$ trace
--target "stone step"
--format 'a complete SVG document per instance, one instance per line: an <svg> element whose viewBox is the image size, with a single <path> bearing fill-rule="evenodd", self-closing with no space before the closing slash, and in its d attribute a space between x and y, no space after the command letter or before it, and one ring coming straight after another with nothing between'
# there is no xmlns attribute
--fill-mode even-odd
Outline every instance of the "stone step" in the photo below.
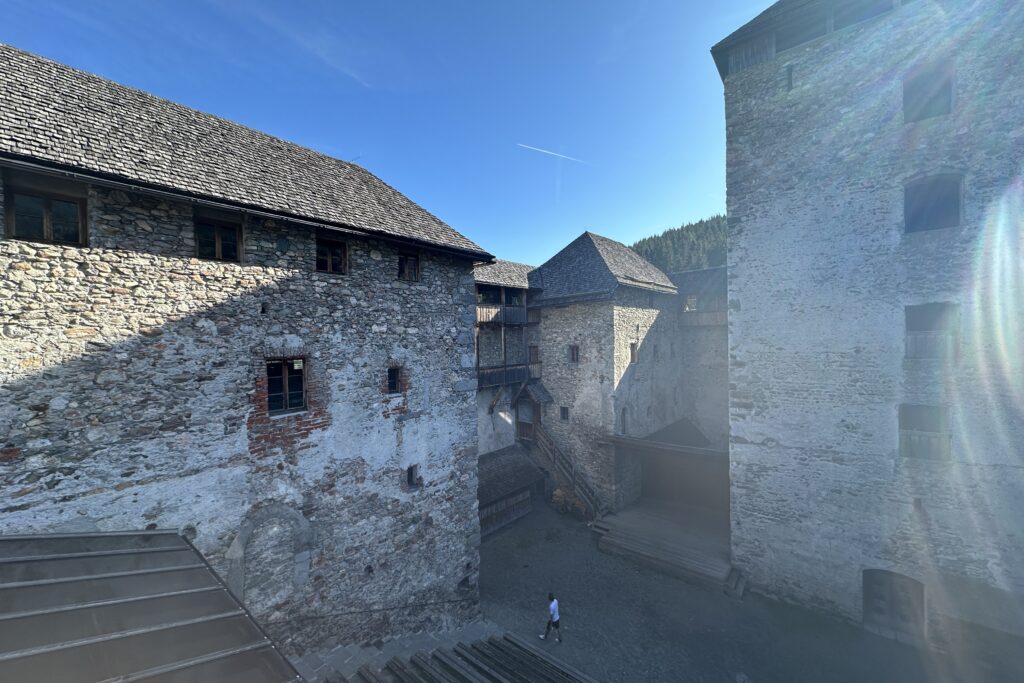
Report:
<svg viewBox="0 0 1024 683"><path fill-rule="evenodd" d="M605 535L599 540L599 548L603 551L632 558L645 564L693 583L697 583L715 590L721 590L724 586L730 570L729 563L717 557L691 552L684 553L668 551L621 536Z"/></svg>

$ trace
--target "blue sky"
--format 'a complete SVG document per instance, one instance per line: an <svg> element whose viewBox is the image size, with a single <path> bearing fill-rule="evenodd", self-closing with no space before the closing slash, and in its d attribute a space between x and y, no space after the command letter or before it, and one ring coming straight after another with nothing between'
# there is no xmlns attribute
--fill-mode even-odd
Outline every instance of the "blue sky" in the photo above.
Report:
<svg viewBox="0 0 1024 683"><path fill-rule="evenodd" d="M98 0L82 1L5 0L0 41L256 128L364 166L499 257L538 264L586 229L626 242L725 210L723 88L708 48L770 4L770 0L514 0L384 0L364 1ZM526 148L544 149L572 160Z"/></svg>

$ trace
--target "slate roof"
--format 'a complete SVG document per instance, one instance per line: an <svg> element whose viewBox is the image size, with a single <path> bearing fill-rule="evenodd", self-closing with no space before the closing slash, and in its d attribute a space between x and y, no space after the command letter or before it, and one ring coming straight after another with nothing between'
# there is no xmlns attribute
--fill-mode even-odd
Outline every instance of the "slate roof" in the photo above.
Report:
<svg viewBox="0 0 1024 683"><path fill-rule="evenodd" d="M620 285L664 292L675 292L675 288L670 279L660 270L623 244L590 232L585 232L538 268L531 272L529 278L531 287L544 290L539 297L534 299L534 304L548 305L609 298Z"/></svg>
<svg viewBox="0 0 1024 683"><path fill-rule="evenodd" d="M476 283L521 288L525 289L530 287L528 277L530 272L535 269L534 266L498 259L494 263L477 265L474 269L474 275Z"/></svg>
<svg viewBox="0 0 1024 683"><path fill-rule="evenodd" d="M25 52L0 43L0 155L26 158L111 179L127 180L140 185L321 222L456 251L481 260L493 258L480 247L363 168L218 117L198 111Z"/></svg>
<svg viewBox="0 0 1024 683"><path fill-rule="evenodd" d="M20 536L0 536L0 681L58 681L62 683L91 683L116 680L177 681L217 681L225 683L280 683L303 680L189 542L173 531L152 531Z"/></svg>

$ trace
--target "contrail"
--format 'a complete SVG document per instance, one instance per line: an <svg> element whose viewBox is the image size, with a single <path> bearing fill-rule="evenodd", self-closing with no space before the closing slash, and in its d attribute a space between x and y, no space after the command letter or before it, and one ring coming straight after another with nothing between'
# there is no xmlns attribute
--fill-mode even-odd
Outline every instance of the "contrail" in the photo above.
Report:
<svg viewBox="0 0 1024 683"><path fill-rule="evenodd" d="M579 163L584 164L588 164L585 161L551 151L520 143L516 143L519 147L535 151Z"/></svg>

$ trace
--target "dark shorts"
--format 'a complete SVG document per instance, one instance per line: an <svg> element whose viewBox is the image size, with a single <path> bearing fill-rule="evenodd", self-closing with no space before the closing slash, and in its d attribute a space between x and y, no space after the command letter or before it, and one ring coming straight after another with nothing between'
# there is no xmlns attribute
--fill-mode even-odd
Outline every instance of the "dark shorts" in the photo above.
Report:
<svg viewBox="0 0 1024 683"><path fill-rule="evenodd" d="M554 629L559 629L559 622L558 620L554 621L549 620L551 627L556 628Z"/></svg>

